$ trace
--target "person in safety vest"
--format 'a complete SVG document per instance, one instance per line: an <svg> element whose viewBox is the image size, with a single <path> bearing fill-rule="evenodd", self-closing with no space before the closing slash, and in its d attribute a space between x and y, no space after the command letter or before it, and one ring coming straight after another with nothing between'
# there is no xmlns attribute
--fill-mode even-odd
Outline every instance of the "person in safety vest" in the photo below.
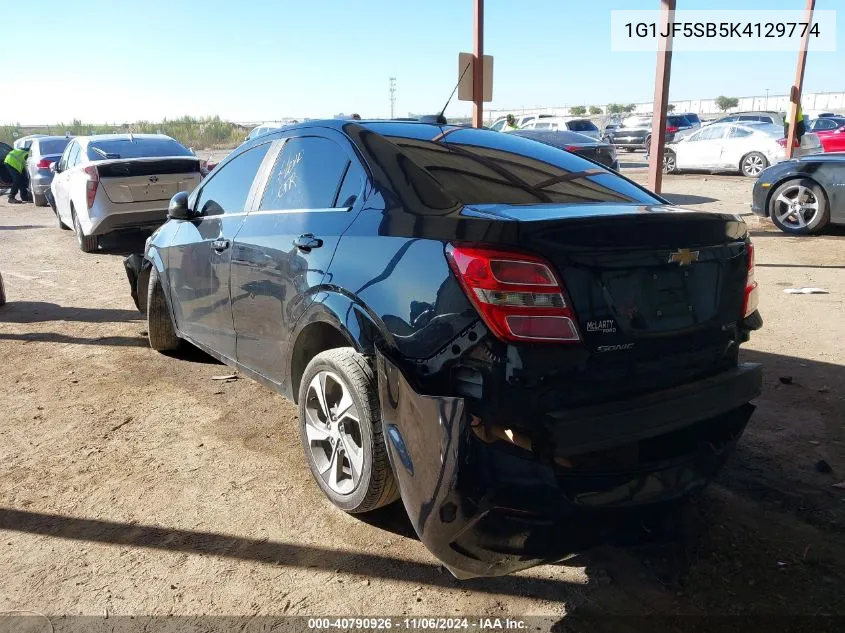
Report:
<svg viewBox="0 0 845 633"><path fill-rule="evenodd" d="M11 178L12 184L9 194L9 202L15 204L20 204L26 199L27 184L26 161L30 152L25 149L14 149L5 156L4 165ZM20 191L21 200L16 200L15 195Z"/></svg>
<svg viewBox="0 0 845 633"><path fill-rule="evenodd" d="M806 126L799 98L795 86L791 90L791 100L796 103L796 138L795 136L796 147L800 147L800 142L802 137L806 131ZM788 139L789 133L789 128L788 111L784 121L784 137Z"/></svg>

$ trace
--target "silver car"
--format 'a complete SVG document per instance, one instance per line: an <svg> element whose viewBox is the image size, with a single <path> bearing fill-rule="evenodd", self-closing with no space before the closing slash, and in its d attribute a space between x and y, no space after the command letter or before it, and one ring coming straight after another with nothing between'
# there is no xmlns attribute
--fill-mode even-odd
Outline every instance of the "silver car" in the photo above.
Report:
<svg viewBox="0 0 845 633"><path fill-rule="evenodd" d="M191 151L170 137L159 134L110 134L80 137L71 140L58 162L51 165L55 175L51 185L51 192L59 226L74 229L81 249L86 253L96 250L103 235L120 231L151 230L165 222L169 200L178 192L191 191L202 178L200 161Z"/></svg>
<svg viewBox="0 0 845 633"><path fill-rule="evenodd" d="M53 172L50 168L51 164L58 161L72 137L58 136L45 136L33 139L30 146L30 152L26 165L29 178L30 188L35 206L48 206L48 194L53 178Z"/></svg>

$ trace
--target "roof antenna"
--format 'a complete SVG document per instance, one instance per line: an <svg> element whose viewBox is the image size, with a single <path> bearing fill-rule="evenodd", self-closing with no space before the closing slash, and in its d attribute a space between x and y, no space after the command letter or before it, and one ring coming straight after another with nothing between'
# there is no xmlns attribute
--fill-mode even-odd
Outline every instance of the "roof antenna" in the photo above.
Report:
<svg viewBox="0 0 845 633"><path fill-rule="evenodd" d="M449 98L441 111L438 116L438 122L446 123L447 122L444 117L445 110L446 110L459 86L465 74L470 67L471 63L467 63L466 67L464 69L459 77L459 79Z"/></svg>

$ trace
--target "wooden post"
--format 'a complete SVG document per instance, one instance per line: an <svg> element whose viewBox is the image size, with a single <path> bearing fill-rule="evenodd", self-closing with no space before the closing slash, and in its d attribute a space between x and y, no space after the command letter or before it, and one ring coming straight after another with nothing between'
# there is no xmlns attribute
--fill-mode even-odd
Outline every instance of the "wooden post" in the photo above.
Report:
<svg viewBox="0 0 845 633"><path fill-rule="evenodd" d="M663 42L664 50L658 50L657 55L653 109L648 178L648 189L660 194L662 187L663 163L669 89L670 83L672 51L672 35L667 26L674 21L674 14L676 7L676 0L661 0L660 33L669 33Z"/></svg>
<svg viewBox="0 0 845 633"><path fill-rule="evenodd" d="M787 159L792 159L796 137L797 109L800 104L803 86L803 81L806 62L808 44L810 27L812 22L815 0L807 0L804 22L808 23L808 26L802 37L801 47L798 54L797 66L796 70L795 81L790 91L790 103L788 123L788 136L786 146L786 155Z"/></svg>
<svg viewBox="0 0 845 633"><path fill-rule="evenodd" d="M474 35L473 84L473 127L478 128L483 127L483 48L484 22L484 0L475 0Z"/></svg>

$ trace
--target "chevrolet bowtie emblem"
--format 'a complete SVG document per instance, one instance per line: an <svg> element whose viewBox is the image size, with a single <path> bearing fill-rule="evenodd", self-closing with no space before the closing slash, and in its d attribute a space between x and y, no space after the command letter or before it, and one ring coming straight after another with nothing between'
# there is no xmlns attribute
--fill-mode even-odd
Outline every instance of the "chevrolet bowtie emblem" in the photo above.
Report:
<svg viewBox="0 0 845 633"><path fill-rule="evenodd" d="M687 266L699 260L699 251L692 251L688 249L679 249L679 250L670 254L668 261L668 263L677 263L681 266Z"/></svg>

